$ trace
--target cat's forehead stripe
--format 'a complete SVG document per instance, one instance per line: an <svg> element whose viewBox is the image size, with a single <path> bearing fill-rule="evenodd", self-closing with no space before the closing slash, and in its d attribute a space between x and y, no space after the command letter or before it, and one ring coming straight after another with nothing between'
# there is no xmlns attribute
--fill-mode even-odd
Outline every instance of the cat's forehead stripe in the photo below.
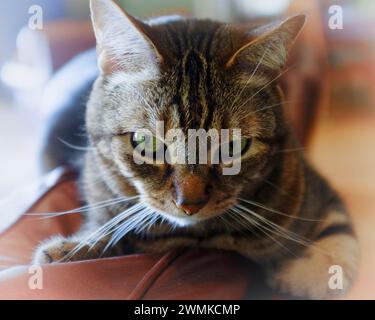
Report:
<svg viewBox="0 0 375 320"><path fill-rule="evenodd" d="M178 34L178 47L177 54L181 56L177 74L176 89L178 96L174 98L174 103L178 104L181 118L180 123L182 127L201 127L205 128L209 126L213 117L213 109L211 103L210 94L212 94L210 59L209 55L210 53L213 40L216 29L212 32L204 32L196 34L192 37L187 37L189 41L184 37ZM173 30L169 38L176 39L177 33Z"/></svg>
<svg viewBox="0 0 375 320"><path fill-rule="evenodd" d="M182 101L184 103L185 107L191 110L189 120L188 118L188 123L193 127L197 126L201 119L205 103L202 98L204 96L202 91L204 90L204 86L202 83L204 75L202 74L205 72L202 60L199 56L194 50L190 50L185 56L182 65L183 70Z"/></svg>

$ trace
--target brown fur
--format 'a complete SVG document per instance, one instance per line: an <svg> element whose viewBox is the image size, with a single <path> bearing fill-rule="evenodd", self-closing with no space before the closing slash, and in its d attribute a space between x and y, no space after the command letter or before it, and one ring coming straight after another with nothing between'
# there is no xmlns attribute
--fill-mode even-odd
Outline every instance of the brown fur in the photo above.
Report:
<svg viewBox="0 0 375 320"><path fill-rule="evenodd" d="M347 214L339 198L326 182L311 168L300 152L283 152L298 147L284 115L282 93L276 80L285 61L287 50L305 21L301 15L271 26L244 30L243 26L230 25L209 21L177 19L163 23L149 22L145 24L126 14L123 23L133 34L129 37L139 52L113 52L113 46L104 35L111 21L105 21L100 12L106 10L116 18L120 11L106 0L92 2L100 63L102 74L95 83L87 109L86 123L92 150L87 152L83 180L83 189L88 204L123 196L140 195L143 204L167 218L157 221L144 233L130 232L123 241L138 251L165 251L178 246L195 246L233 250L263 265L269 276L270 283L290 293L315 298L324 298L337 294L328 288L328 267L333 264L342 265L345 273L345 291L349 288L356 271L358 248ZM223 164L191 165L134 164L129 134L141 128L154 129L156 120L163 120L166 125L165 131L171 128L181 128L184 132L192 128L216 129L241 128L242 135L253 139L253 145L242 157L240 174L231 176L222 175ZM189 174L209 188L208 201L198 213L188 217L174 202L184 180ZM76 244L91 232L125 209L121 204L100 209L91 209L85 228L69 242ZM55 239L41 245L34 258L34 262L51 262L64 258L61 242ZM243 213L258 222L252 224L240 217L229 214L229 210L240 203L262 218L253 218L249 212ZM107 240L101 240L89 258L96 257ZM76 253L70 260L81 260L83 255ZM199 186L197 198L202 195L204 188ZM256 204L240 202L238 198L249 200ZM267 224L266 219L275 225Z"/></svg>

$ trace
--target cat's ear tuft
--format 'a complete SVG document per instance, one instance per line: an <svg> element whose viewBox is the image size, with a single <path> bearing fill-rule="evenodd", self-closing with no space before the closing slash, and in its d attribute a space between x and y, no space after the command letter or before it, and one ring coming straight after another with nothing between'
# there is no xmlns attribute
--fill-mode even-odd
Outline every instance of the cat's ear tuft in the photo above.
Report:
<svg viewBox="0 0 375 320"><path fill-rule="evenodd" d="M245 65L260 64L270 69L275 70L281 69L285 65L287 58L287 53L296 38L304 25L306 20L306 15L301 14L289 18L279 23L274 23L263 26L250 31L248 35L249 40L236 51L226 63L226 67L228 68L238 63Z"/></svg>
<svg viewBox="0 0 375 320"><path fill-rule="evenodd" d="M98 63L100 69L103 74L110 74L118 71L122 71L132 73L146 73L150 75L156 73L158 69L158 65L162 62L162 58L156 47L147 34L146 30L148 26L125 12L112 0L90 0L91 17L97 43Z"/></svg>

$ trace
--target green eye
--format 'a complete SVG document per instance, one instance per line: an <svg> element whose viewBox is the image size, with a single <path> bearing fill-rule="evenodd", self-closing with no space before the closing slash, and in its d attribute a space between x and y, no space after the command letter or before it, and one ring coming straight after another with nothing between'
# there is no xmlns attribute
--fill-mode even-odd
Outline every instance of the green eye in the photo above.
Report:
<svg viewBox="0 0 375 320"><path fill-rule="evenodd" d="M249 138L241 138L241 149L240 147L241 153L246 152L249 146L250 140Z"/></svg>
<svg viewBox="0 0 375 320"><path fill-rule="evenodd" d="M238 141L240 144L240 152L241 156L247 152L251 146L252 139L251 138L243 137ZM229 155L232 157L234 154L234 141L232 140L229 145Z"/></svg>
<svg viewBox="0 0 375 320"><path fill-rule="evenodd" d="M164 144L154 136L148 135L143 133L135 132L133 132L131 138L131 143L134 149L137 148L141 155L143 156L147 155L151 155L151 153L154 157L159 148L164 148Z"/></svg>

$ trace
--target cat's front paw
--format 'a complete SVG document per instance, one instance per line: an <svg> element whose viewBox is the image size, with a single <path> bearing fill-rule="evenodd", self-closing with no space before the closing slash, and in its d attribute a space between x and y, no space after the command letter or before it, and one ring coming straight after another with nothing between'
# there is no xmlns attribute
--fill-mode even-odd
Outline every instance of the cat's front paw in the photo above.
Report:
<svg viewBox="0 0 375 320"><path fill-rule="evenodd" d="M76 250L78 245L79 245L79 241L75 241L61 237L55 237L42 243L35 251L32 258L32 264L48 264L62 262L73 261L77 261L97 258L101 255L96 248L90 248L87 244L78 250Z"/></svg>
<svg viewBox="0 0 375 320"><path fill-rule="evenodd" d="M351 287L356 274L359 255L359 250L357 241L353 236L342 235L328 238L316 243L314 247L310 247L302 257L289 259L276 270L270 272L268 279L271 286L285 293L298 297L313 299L330 299L339 297L345 294Z"/></svg>

